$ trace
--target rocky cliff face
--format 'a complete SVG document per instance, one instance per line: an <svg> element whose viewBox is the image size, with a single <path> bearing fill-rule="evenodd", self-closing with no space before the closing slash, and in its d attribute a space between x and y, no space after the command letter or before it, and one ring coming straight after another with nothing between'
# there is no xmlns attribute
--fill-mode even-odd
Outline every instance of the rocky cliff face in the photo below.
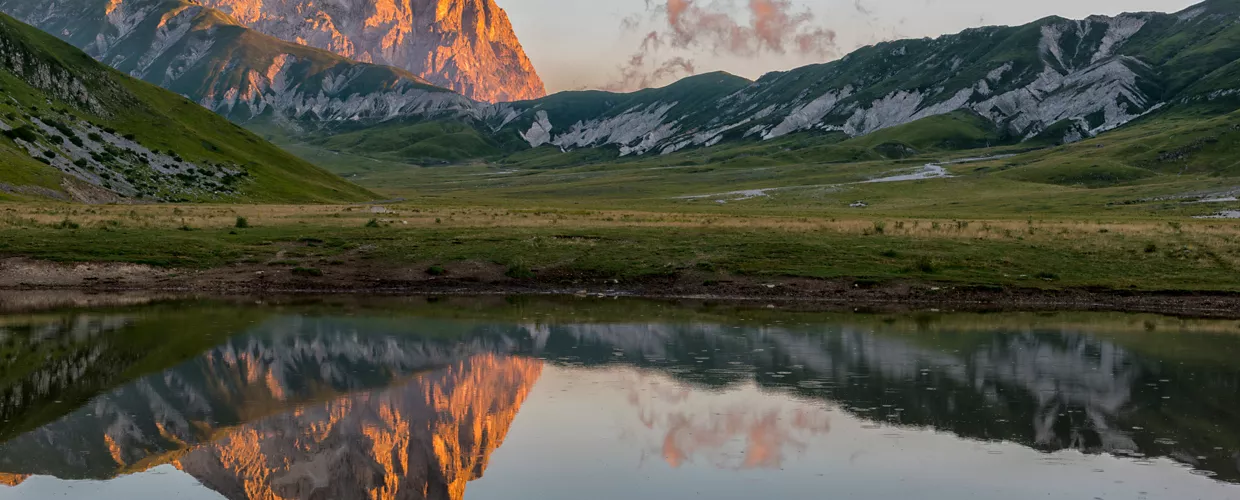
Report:
<svg viewBox="0 0 1240 500"><path fill-rule="evenodd" d="M412 73L392 67L357 62L330 53L270 37L244 27L222 12L185 0L0 0L0 10L69 42L96 59L129 74L178 93L237 122L272 121L294 130L343 121L384 121L395 117L476 114L479 106L475 101L432 85Z"/></svg>
<svg viewBox="0 0 1240 500"><path fill-rule="evenodd" d="M435 85L450 89L479 101L496 102L536 99L545 95L545 87L525 53L504 11L491 0L375 0L362 2L346 0L196 0L203 5L218 9L248 27L283 40L327 50L357 61L394 66L407 70Z"/></svg>

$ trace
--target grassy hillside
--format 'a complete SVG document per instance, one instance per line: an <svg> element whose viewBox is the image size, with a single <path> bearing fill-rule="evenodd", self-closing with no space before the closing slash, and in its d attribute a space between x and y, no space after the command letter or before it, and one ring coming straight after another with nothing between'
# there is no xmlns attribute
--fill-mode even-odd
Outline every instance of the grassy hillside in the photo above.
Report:
<svg viewBox="0 0 1240 500"><path fill-rule="evenodd" d="M373 198L370 193L285 152L183 97L128 77L102 65L70 45L0 13L0 87L7 99L0 101L0 121L5 132L0 139L0 155L7 167L0 170L0 196L9 198L46 196L106 201L123 198L159 201L227 201L306 202L350 201Z"/></svg>
<svg viewBox="0 0 1240 500"><path fill-rule="evenodd" d="M456 121L430 121L411 123L386 123L358 130L308 140L307 144L335 152L364 153L372 158L426 164L449 163L478 158L495 156L501 154L501 145L487 134L467 123Z"/></svg>

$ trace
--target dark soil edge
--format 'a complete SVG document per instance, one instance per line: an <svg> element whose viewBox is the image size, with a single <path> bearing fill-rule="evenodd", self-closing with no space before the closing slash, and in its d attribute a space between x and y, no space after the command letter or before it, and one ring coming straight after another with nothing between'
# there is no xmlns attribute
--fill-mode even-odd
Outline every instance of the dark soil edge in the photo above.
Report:
<svg viewBox="0 0 1240 500"><path fill-rule="evenodd" d="M264 266L233 266L204 270L168 270L128 264L62 264L20 259L0 260L0 290L81 292L89 294L190 294L254 296L297 295L447 295L462 296L517 295L617 297L702 301L726 301L801 310L918 311L1102 311L1154 313L1191 317L1240 319L1240 292L1214 291L1146 291L1091 288L1031 288L963 285L946 283L844 279L721 277L688 273L626 281L560 275L515 279L504 276L502 270L476 265L471 272L456 271L450 276L429 276L424 270L409 268L329 268L321 276Z"/></svg>

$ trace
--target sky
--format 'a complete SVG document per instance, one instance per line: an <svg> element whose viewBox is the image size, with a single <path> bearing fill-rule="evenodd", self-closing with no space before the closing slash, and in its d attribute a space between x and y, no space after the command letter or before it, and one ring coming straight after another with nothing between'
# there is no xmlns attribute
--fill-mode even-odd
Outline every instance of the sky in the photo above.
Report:
<svg viewBox="0 0 1240 500"><path fill-rule="evenodd" d="M861 46L894 39L932 37L982 25L1021 25L1053 14L1078 20L1090 15L1140 11L1176 12L1192 5L1199 0L1039 0L1035 1L985 0L496 0L508 13L521 42L550 92L591 88L625 91L666 84L686 75L721 70L753 79L770 72L833 60Z"/></svg>

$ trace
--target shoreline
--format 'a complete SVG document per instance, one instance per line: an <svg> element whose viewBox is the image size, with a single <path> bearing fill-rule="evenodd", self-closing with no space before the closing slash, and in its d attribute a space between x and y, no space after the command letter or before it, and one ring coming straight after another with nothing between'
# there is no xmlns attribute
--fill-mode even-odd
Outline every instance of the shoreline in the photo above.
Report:
<svg viewBox="0 0 1240 500"><path fill-rule="evenodd" d="M11 296L73 294L88 298L77 301L87 306L106 301L98 296L109 294L174 298L178 296L363 296L548 296L740 303L785 309L889 311L893 312L1000 311L1112 311L1240 320L1240 292L1176 290L1121 290L1101 288L1037 288L910 281L877 282L863 279L820 279L787 277L717 276L689 273L627 281L563 275L512 278L504 276L501 267L473 264L473 272L455 271L461 275L431 276L411 268L334 269L326 276L302 276L288 270L254 265L236 265L200 270L168 269L127 263L89 263L67 264L20 258L0 259L0 290Z"/></svg>

